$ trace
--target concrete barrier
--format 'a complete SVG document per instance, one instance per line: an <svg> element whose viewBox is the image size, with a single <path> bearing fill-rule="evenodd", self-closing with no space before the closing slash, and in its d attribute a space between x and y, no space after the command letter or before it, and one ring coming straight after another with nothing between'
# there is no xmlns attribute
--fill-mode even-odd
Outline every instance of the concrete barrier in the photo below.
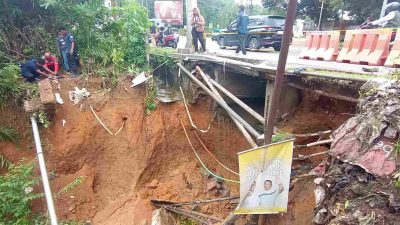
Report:
<svg viewBox="0 0 400 225"><path fill-rule="evenodd" d="M339 49L340 35L340 31L322 31L320 32L313 32L308 35L306 46L306 49L301 53L300 58L305 59L310 59L328 61L335 61L338 55Z"/></svg>

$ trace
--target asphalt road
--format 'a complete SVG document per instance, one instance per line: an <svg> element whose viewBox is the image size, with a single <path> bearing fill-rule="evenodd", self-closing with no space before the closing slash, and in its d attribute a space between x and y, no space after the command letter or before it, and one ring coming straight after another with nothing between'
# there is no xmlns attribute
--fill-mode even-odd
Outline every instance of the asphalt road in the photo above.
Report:
<svg viewBox="0 0 400 225"><path fill-rule="evenodd" d="M373 67L369 66L359 65L353 64L349 64L333 62L326 61L308 60L299 59L299 56L303 49L300 43L296 45L291 45L289 51L287 62L287 68L309 68L325 70L341 71L345 72L358 73L364 73L362 67L371 68ZM277 66L279 57L279 53L272 48L262 48L256 51L248 51L246 56L236 56L235 51L236 47L229 47L225 49L220 49L216 41L212 41L211 38L207 38L206 42L207 50L209 54L215 54L222 57L225 56L235 57L249 59L261 60L265 65L272 66ZM178 48L184 48L186 44L186 37L181 36L178 44ZM379 71L378 74L384 74L388 73L392 70L384 67L378 67Z"/></svg>

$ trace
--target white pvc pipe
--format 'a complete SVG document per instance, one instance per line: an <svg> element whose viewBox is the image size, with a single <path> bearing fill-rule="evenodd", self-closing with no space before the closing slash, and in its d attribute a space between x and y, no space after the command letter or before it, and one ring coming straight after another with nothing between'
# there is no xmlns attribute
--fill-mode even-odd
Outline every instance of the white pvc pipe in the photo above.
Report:
<svg viewBox="0 0 400 225"><path fill-rule="evenodd" d="M36 147L40 170L46 199L51 222L51 225L58 225L57 220L52 194L49 182L43 154L42 149L42 147L40 139L39 132L36 120L34 116L31 116L31 120L34 138Z"/></svg>

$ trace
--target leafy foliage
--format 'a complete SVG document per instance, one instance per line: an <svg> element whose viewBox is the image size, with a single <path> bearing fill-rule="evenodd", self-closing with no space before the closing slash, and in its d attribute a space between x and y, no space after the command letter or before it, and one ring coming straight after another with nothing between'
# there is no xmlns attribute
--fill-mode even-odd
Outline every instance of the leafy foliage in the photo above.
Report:
<svg viewBox="0 0 400 225"><path fill-rule="evenodd" d="M32 214L29 204L32 200L37 199L43 197L43 194L38 194L33 192L29 189L38 184L39 179L34 177L33 172L35 165L34 163L21 163L17 165L11 165L8 173L0 177L0 199L2 200L2 204L0 204L0 221L5 225L29 225Z"/></svg>
<svg viewBox="0 0 400 225"><path fill-rule="evenodd" d="M91 68L90 72L96 72L93 68L107 68L107 76L119 75L131 67L141 67L147 65L146 57L147 49L145 34L150 25L148 19L147 10L133 0L127 0L119 1L118 7L111 9L105 7L103 0L40 0L36 1L26 0L15 1L9 0L2 0L0 10L0 62L16 62L42 56L45 50L50 50L54 53L58 53L55 43L58 27L65 26L75 36L79 53L84 65ZM84 71L90 71L85 67Z"/></svg>
<svg viewBox="0 0 400 225"><path fill-rule="evenodd" d="M20 83L18 79L19 73L19 67L15 65L9 64L8 64L1 69L0 70L0 106L2 105L8 100L17 95L21 92L21 81Z"/></svg>
<svg viewBox="0 0 400 225"><path fill-rule="evenodd" d="M121 7L116 7L110 10L104 6L104 1L100 0L86 1L79 3L71 0L67 1L63 0L42 0L43 5L49 10L57 12L57 23L69 27L76 37L82 58L87 59L93 59L97 62L103 65L115 64L119 67L125 68L128 65L133 64L137 66L142 66L146 64L146 46L145 33L150 25L149 23L146 9L135 2L126 0L121 3Z"/></svg>
<svg viewBox="0 0 400 225"><path fill-rule="evenodd" d="M365 21L369 15L373 17L373 18L378 19L383 2L383 0L324 0L325 2L324 8L322 14L322 20L325 21L335 19L339 19L339 15L341 10L348 12L348 16L352 17L352 22L359 24ZM316 23L318 22L321 8L321 0L299 0L297 11L298 11L298 15L304 18L310 18ZM263 0L263 7L270 9L279 9L285 7L285 0ZM391 0L387 2L392 2Z"/></svg>
<svg viewBox="0 0 400 225"><path fill-rule="evenodd" d="M291 134L283 132L279 132L277 133L274 135L273 135L272 139L272 143L276 143L281 142L290 138L291 138Z"/></svg>
<svg viewBox="0 0 400 225"><path fill-rule="evenodd" d="M0 168L8 168L13 164L8 160L4 157L4 156L0 154Z"/></svg>
<svg viewBox="0 0 400 225"><path fill-rule="evenodd" d="M86 181L86 177L85 176L82 176L78 177L73 181L69 184L60 190L56 195L56 197L58 197L62 195L60 194L67 193L73 189Z"/></svg>
<svg viewBox="0 0 400 225"><path fill-rule="evenodd" d="M18 145L18 135L16 131L14 129L6 127L0 126L0 141L8 141L10 142Z"/></svg>
<svg viewBox="0 0 400 225"><path fill-rule="evenodd" d="M146 115L150 115L151 112L155 110L157 106L155 101L156 95L156 89L153 78L150 78L147 82L146 90L145 107L145 111Z"/></svg>

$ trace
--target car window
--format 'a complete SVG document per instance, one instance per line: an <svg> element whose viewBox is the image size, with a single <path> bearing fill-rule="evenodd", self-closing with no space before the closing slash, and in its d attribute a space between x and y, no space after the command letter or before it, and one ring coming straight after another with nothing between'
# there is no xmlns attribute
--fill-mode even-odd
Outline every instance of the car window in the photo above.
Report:
<svg viewBox="0 0 400 225"><path fill-rule="evenodd" d="M236 29L237 25L236 23L238 22L234 21L228 26L230 29Z"/></svg>
<svg viewBox="0 0 400 225"><path fill-rule="evenodd" d="M273 27L280 27L284 26L285 22L285 19L280 17L269 17L268 19L267 17L266 24Z"/></svg>
<svg viewBox="0 0 400 225"><path fill-rule="evenodd" d="M259 25L258 20L254 19L249 19L249 21L248 26L251 27L251 26L255 26Z"/></svg>

